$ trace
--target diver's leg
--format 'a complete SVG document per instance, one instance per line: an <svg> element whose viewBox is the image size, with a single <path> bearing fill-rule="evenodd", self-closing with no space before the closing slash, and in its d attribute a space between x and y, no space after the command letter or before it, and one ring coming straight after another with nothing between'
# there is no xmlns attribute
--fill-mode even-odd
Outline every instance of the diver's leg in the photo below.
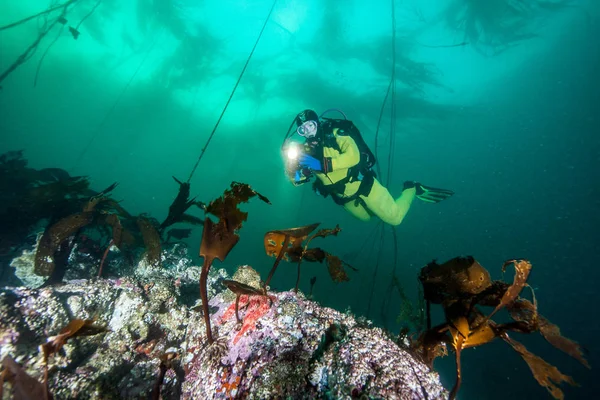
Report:
<svg viewBox="0 0 600 400"><path fill-rule="evenodd" d="M369 221L371 218L371 216L361 203L356 204L356 201L350 201L343 206L345 209L355 217L362 221Z"/></svg>
<svg viewBox="0 0 600 400"><path fill-rule="evenodd" d="M394 200L386 188L384 187L375 179L373 186L368 196L361 196L369 210L385 222L391 225L398 225L402 222L410 207L416 195L416 188L411 188L403 190L401 196Z"/></svg>
<svg viewBox="0 0 600 400"><path fill-rule="evenodd" d="M362 203L363 202L350 201L343 206L348 212L358 219L365 222L370 220L371 216ZM360 181L356 181L346 185L344 192L345 196L349 197L355 194L360 186Z"/></svg>

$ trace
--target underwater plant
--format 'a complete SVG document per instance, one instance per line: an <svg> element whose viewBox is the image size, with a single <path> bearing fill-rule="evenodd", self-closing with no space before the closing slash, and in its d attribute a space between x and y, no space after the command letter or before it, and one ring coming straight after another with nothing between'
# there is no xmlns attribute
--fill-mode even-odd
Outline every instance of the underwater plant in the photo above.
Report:
<svg viewBox="0 0 600 400"><path fill-rule="evenodd" d="M158 231L150 218L142 215L136 219L136 222L142 235L144 245L147 250L147 259L150 265L157 268L160 267L161 261L161 239Z"/></svg>
<svg viewBox="0 0 600 400"><path fill-rule="evenodd" d="M235 307L235 311L236 319L239 323L243 323L239 316L239 307L240 297L243 295L250 297L251 296L264 296L268 297L267 293L265 289L257 289L249 285L233 280L223 280L222 283L225 286L236 295Z"/></svg>
<svg viewBox="0 0 600 400"><path fill-rule="evenodd" d="M264 288L267 288L280 262L284 258L290 262L297 262L297 277L295 289L297 293L300 279L300 267L303 260L310 262L322 262L326 260L329 273L333 281L338 282L348 281L349 279L343 267L345 265L355 271L359 271L336 256L326 252L319 248L308 249L308 246L312 240L318 237L336 236L341 230L339 225L332 229L322 229L309 237L310 233L319 226L320 222L314 224L290 229L269 231L265 234L264 241L265 251L268 256L276 256L276 259L264 284Z"/></svg>
<svg viewBox="0 0 600 400"><path fill-rule="evenodd" d="M505 341L526 361L536 380L549 391L554 398L563 399L563 393L557 385L563 382L576 385L571 377L564 375L555 367L531 353L520 343L510 337L507 332L532 333L540 330L545 339L555 347L575 358L588 368L590 364L585 360L581 347L575 342L560 335L560 330L537 312L537 303L534 295L533 303L519 296L525 286L532 266L528 260L511 260L504 263L502 267L503 272L510 265L514 265L515 273L513 284L508 284L501 281L492 281L489 272L472 257L458 257L439 265L435 261L422 268L419 278L422 284L427 305L427 328L412 345L417 354L432 368L434 359L447 354L446 345L450 345L455 350L457 374L456 382L450 394L450 399L454 399L460 387L462 379L460 355L463 349L488 343L498 337ZM430 303L441 304L447 321L431 328ZM514 322L499 324L490 319L503 308L507 309ZM487 317L477 306L495 307Z"/></svg>
<svg viewBox="0 0 600 400"><path fill-rule="evenodd" d="M167 232L166 242L169 243L172 237L179 240L182 240L190 237L191 233L192 230L188 228L189 229L182 229L174 228L167 231Z"/></svg>
<svg viewBox="0 0 600 400"><path fill-rule="evenodd" d="M206 211L206 207L204 203L195 200L196 198L189 199L190 195L190 182L182 182L173 176L173 178L179 185L179 190L177 195L172 204L170 205L168 214L165 220L159 225L159 231L161 235L166 228L178 222L186 222L198 225L201 225L205 222L201 219L185 213L193 204Z"/></svg>
<svg viewBox="0 0 600 400"><path fill-rule="evenodd" d="M110 212L115 202L105 196L117 186L113 184L96 196L90 198L83 207L82 211L71 214L47 226L38 244L35 257L35 274L42 276L51 276L55 271L57 255L61 245L69 238L74 236L82 229L92 224L110 226L112 231L112 238L108 246L115 245L123 251L126 244L131 241L131 234L125 234L118 215ZM105 253L100 265L99 274L101 274L103 262L106 255ZM62 276L51 281L62 280ZM65 265L60 265L61 269L64 269Z"/></svg>
<svg viewBox="0 0 600 400"><path fill-rule="evenodd" d="M255 191L247 184L232 182L229 189L225 190L224 194L207 205L206 211L220 219L216 223L207 216L204 222L204 228L200 247L199 256L204 258L200 279L200 291L207 336L209 345L214 342L211 329L207 288L207 279L210 268L215 258L223 262L229 253L239 240L238 232L249 213L240 211L237 206L241 203L248 202L252 197L256 196L267 204L271 204L267 198Z"/></svg>
<svg viewBox="0 0 600 400"><path fill-rule="evenodd" d="M316 282L317 279L316 276L313 276L310 280L310 287L309 296L308 294L307 298L312 298L314 286Z"/></svg>
<svg viewBox="0 0 600 400"><path fill-rule="evenodd" d="M48 363L50 356L58 353L69 339L76 337L95 335L107 331L105 327L95 325L95 320L91 320L73 319L55 336L48 338L47 342L40 346L43 356L44 378L43 383L28 375L22 367L16 363L14 359L9 356L5 357L2 362L2 366L4 369L0 375L0 399L3 398L3 386L5 380L11 383L14 397L16 399L52 399L48 386Z"/></svg>
<svg viewBox="0 0 600 400"><path fill-rule="evenodd" d="M3 370L0 374L0 399L3 399L3 389L5 380L12 385L13 394L15 399L52 399L52 398L45 385L25 372L25 371L11 356L6 356L2 361L2 366Z"/></svg>
<svg viewBox="0 0 600 400"><path fill-rule="evenodd" d="M68 340L75 337L88 336L95 335L107 331L106 327L95 325L95 320L72 319L56 336L48 338L47 342L40 346L43 353L43 359L45 370L45 384L47 387L48 367L48 361L50 356L59 352Z"/></svg>
<svg viewBox="0 0 600 400"><path fill-rule="evenodd" d="M170 369L174 368L174 364L179 356L176 352L166 352L159 356L160 363L159 368L159 374L151 392L150 397L151 400L158 400L161 398L160 394L160 390L163 383L166 372Z"/></svg>
<svg viewBox="0 0 600 400"><path fill-rule="evenodd" d="M0 254L8 258L24 243L28 242L33 231L41 220L55 221L70 214L81 210L84 202L97 193L89 189L89 180L85 177L72 177L64 170L57 168L36 169L28 167L28 163L23 155L23 151L12 151L0 155L0 227Z"/></svg>
<svg viewBox="0 0 600 400"><path fill-rule="evenodd" d="M45 286L62 282L66 272L70 256L75 249L99 260L98 277L102 276L108 254L114 245L129 263L133 264L137 249L145 249L144 256L151 267L159 267L161 263L162 240L159 221L146 214L132 215L116 200L110 197L118 183L112 184L100 192L90 189L89 177L70 176L68 172L59 168L34 169L29 167L22 150L0 154L0 265L8 264L23 248L34 245L33 238L38 237L34 252L34 273L45 278ZM169 215L163 223L163 227L179 222L201 224L205 222L184 212L193 204L203 209L203 203L189 198L189 183L180 183L179 194L169 209ZM172 237L179 238L188 237L191 231L184 229L171 229L167 241ZM0 276L10 271L14 277L14 270L0 267ZM7 274L1 280L11 282L14 278ZM40 224L45 227L42 235L37 235Z"/></svg>

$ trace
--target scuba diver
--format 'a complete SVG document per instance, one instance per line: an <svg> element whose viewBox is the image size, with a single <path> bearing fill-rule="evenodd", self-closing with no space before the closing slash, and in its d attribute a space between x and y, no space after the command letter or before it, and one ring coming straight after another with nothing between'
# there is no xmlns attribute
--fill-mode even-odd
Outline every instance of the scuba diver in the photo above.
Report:
<svg viewBox="0 0 600 400"><path fill-rule="evenodd" d="M326 110L320 117L314 110L307 109L297 115L288 130L282 148L286 162L286 174L295 186L310 182L312 177L316 177L313 183L313 190L324 197L331 196L335 203L342 206L355 217L363 221L368 221L374 215L386 223L396 226L402 222L415 197L428 203L437 203L454 195L453 191L426 186L418 182L406 181L400 197L394 199L388 191L377 179L373 167L376 161L374 155L364 141L361 134L352 121L348 120L342 111L335 109ZM339 111L345 119L323 118L328 111ZM298 142L293 132L305 140L303 144ZM293 131L294 123L298 128Z"/></svg>

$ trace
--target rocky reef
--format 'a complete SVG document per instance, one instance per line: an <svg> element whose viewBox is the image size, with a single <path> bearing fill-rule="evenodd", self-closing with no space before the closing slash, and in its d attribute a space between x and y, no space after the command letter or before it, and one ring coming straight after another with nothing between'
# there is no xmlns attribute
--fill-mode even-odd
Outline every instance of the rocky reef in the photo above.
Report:
<svg viewBox="0 0 600 400"><path fill-rule="evenodd" d="M201 307L186 298L193 287L197 296L199 268L191 265L181 247L163 251L161 269L147 268L142 261L131 276L117 279L72 279L63 284L41 288L5 287L0 289L0 359L10 357L28 374L40 382L44 381L45 361L40 346L53 338L74 319L93 320L95 325L106 327L106 331L89 336L73 337L55 354L47 360L49 391L55 399L161 398L166 399L189 398L349 398L428 399L447 398L448 394L440 383L438 375L413 356L405 347L365 320L320 305L295 292L268 292L267 296L240 296L236 313L236 296L221 283L229 278L224 269L210 271L208 282L214 343L208 345ZM251 286L259 286L260 278L250 266L239 267L233 278Z"/></svg>

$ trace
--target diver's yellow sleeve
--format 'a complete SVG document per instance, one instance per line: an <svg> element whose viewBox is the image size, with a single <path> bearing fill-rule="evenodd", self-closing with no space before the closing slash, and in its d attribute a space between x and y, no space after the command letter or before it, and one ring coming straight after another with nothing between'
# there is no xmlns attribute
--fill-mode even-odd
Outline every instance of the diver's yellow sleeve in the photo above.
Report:
<svg viewBox="0 0 600 400"><path fill-rule="evenodd" d="M334 149L326 147L324 149L324 157L331 159L332 170L335 171L341 169L347 169L357 165L360 161L360 153L355 141L349 136L343 136L337 135L337 129L333 132L336 136L336 140L340 148L339 152Z"/></svg>

